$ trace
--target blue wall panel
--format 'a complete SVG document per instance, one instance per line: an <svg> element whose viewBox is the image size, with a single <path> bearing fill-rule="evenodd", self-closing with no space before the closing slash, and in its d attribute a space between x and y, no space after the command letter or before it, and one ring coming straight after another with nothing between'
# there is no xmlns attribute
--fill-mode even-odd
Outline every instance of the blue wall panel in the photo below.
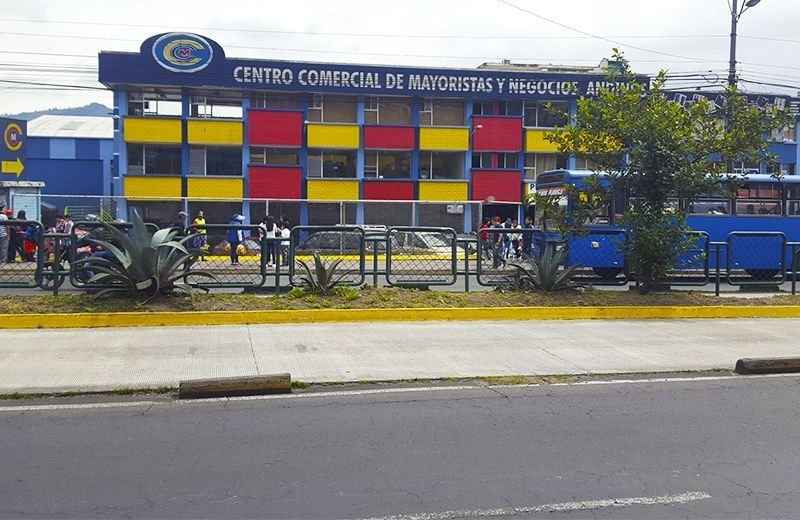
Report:
<svg viewBox="0 0 800 520"><path fill-rule="evenodd" d="M770 152L778 156L778 161L782 163L795 163L797 159L797 144L791 144L779 143L770 147Z"/></svg>
<svg viewBox="0 0 800 520"><path fill-rule="evenodd" d="M75 142L75 159L100 159L100 141L96 139L77 139Z"/></svg>
<svg viewBox="0 0 800 520"><path fill-rule="evenodd" d="M75 139L50 138L50 157L54 159L75 159Z"/></svg>
<svg viewBox="0 0 800 520"><path fill-rule="evenodd" d="M27 144L27 154L29 159L45 159L50 157L50 139L41 137L29 137Z"/></svg>

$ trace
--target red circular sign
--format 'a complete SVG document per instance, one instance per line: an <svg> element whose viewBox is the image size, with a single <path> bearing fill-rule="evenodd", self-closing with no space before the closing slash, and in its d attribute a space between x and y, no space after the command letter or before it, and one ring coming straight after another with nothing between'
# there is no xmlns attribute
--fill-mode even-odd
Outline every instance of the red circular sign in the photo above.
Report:
<svg viewBox="0 0 800 520"><path fill-rule="evenodd" d="M4 134L4 140L7 147L12 151L16 151L20 149L22 145L23 141L22 129L15 123L10 123L6 128Z"/></svg>

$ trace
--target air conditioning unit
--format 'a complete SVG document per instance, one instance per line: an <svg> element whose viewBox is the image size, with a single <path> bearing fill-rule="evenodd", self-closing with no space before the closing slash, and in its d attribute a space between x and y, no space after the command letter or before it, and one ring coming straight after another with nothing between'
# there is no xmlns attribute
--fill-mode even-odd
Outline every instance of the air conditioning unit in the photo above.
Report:
<svg viewBox="0 0 800 520"><path fill-rule="evenodd" d="M459 214L459 215L464 213L464 205L462 204L451 204L447 205L447 214Z"/></svg>

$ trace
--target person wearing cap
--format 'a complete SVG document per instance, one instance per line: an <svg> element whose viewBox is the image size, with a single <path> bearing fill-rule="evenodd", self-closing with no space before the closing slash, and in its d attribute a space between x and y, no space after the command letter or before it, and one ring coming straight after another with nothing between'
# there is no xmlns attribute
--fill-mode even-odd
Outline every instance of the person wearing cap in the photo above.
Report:
<svg viewBox="0 0 800 520"><path fill-rule="evenodd" d="M230 246L230 251L231 265L236 267L240 266L238 254L238 247L244 240L244 231L242 228L242 222L246 219L242 214L234 214L232 221L228 224L234 227L229 227L226 234L226 238Z"/></svg>
<svg viewBox="0 0 800 520"><path fill-rule="evenodd" d="M181 235L186 233L187 229L187 224L188 214L181 210L178 214L178 219L169 227L175 230Z"/></svg>
<svg viewBox="0 0 800 520"><path fill-rule="evenodd" d="M8 254L9 234L9 227L3 223L8 220L4 210L6 206L2 203L0 203L0 263L6 263Z"/></svg>
<svg viewBox="0 0 800 520"><path fill-rule="evenodd" d="M207 246L207 237L206 220L203 211L198 211L197 215L192 224L193 224L192 232L197 234L192 242L195 248L205 250ZM205 256L201 254L200 259L201 261L205 261Z"/></svg>

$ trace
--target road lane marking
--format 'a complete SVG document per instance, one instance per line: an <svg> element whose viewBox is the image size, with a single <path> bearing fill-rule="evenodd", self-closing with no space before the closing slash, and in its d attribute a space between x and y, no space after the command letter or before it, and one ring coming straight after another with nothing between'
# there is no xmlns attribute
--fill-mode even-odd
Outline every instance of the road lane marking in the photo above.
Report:
<svg viewBox="0 0 800 520"><path fill-rule="evenodd" d="M136 407L168 404L173 405L192 405L209 403L272 400L321 398L378 395L389 394L426 393L469 390L556 387L633 384L685 383L735 380L740 381L758 379L785 378L799 378L795 372L785 374L734 375L690 377L600 380L557 383L543 383L512 385L465 385L369 389L313 392L294 394L261 395L173 401L169 400L159 401L127 401L108 403L60 404L44 405L0 406L0 413L9 412L25 412L117 408Z"/></svg>
<svg viewBox="0 0 800 520"><path fill-rule="evenodd" d="M710 494L700 491L672 495L667 495L651 497L636 497L556 503L535 506L513 507L490 509L460 510L426 513L404 514L381 517L373 517L360 520L447 520L512 516L521 514L592 510L610 507L629 507L639 505L658 505L681 504L711 498Z"/></svg>

